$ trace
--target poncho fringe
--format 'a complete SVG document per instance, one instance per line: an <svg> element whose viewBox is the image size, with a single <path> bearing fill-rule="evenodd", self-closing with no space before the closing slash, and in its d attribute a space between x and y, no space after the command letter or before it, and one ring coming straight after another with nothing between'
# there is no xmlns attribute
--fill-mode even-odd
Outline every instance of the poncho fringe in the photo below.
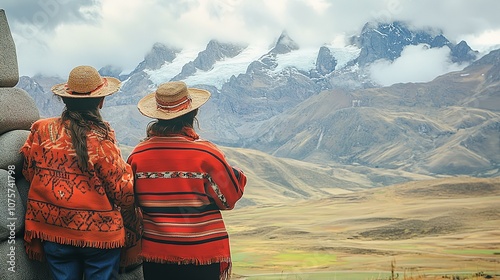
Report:
<svg viewBox="0 0 500 280"><path fill-rule="evenodd" d="M143 260L149 262L161 263L163 264L168 263L182 265L192 264L195 265L208 265L216 263L231 263L231 258L223 257L214 257L210 259L206 260L191 259L173 258L169 256L149 256L142 254L141 255Z"/></svg>
<svg viewBox="0 0 500 280"><path fill-rule="evenodd" d="M123 247L125 243L125 239L123 237L121 240L109 241L97 241L79 240L57 236L49 235L45 233L38 231L25 231L25 248L29 258L40 261L44 261L43 252L43 247L41 241L45 241L54 242L59 244L70 245L78 247L90 247L102 249L111 249Z"/></svg>

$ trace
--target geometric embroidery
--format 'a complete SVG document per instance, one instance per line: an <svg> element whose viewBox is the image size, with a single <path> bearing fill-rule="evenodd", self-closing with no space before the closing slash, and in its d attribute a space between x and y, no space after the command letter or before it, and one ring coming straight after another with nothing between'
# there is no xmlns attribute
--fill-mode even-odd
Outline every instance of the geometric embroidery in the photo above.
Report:
<svg viewBox="0 0 500 280"><path fill-rule="evenodd" d="M217 184L213 180L211 176L207 173L197 172L173 171L166 171L162 172L138 172L134 175L136 179L154 179L158 178L169 179L175 178L194 179L206 179L210 183L211 187L225 207L230 208L225 197L221 192Z"/></svg>
<svg viewBox="0 0 500 280"><path fill-rule="evenodd" d="M45 202L28 199L25 219L38 222L43 222L50 225L81 231L96 231L107 232L118 231L122 229L124 225L121 217L118 212L113 210L109 211L94 211L65 208L53 205Z"/></svg>

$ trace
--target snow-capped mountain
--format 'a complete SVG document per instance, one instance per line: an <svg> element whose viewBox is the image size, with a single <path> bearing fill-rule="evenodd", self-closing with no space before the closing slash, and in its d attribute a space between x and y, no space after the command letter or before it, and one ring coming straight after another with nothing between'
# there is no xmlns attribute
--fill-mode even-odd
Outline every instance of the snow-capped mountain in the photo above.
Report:
<svg viewBox="0 0 500 280"><path fill-rule="evenodd" d="M308 112L297 109L328 92L337 90L351 92L380 87L371 77L369 72L371 64L383 60L391 62L400 58L406 47L423 45L431 49L449 48L450 61L467 65L477 59L478 55L463 41L455 45L442 34L418 30L409 30L401 21L389 24L366 24L358 36L352 38L348 46L326 44L313 48L302 48L284 31L272 45L243 45L212 40L204 47L188 49L176 49L158 42L132 72L123 74L118 67L106 66L99 70L102 75L115 76L122 80L121 92L107 98L103 114L116 130L119 141L123 144L134 146L145 136L145 127L150 120L139 114L135 105L141 98L154 90L159 84L174 80L184 80L189 86L207 89L212 93L212 98L201 108L199 117L202 136L219 144L230 146L256 148L281 155L303 159L317 160L318 156L312 156L301 149L297 155L297 147L313 139L301 138L315 124L308 124ZM346 94L329 107L333 111L353 106L353 95ZM20 86L34 95L41 95L30 86L42 76L32 78L24 77ZM273 130L294 131L296 140L276 138ZM42 116L54 115L54 111L39 101ZM328 156L329 150L319 150L323 161L336 160L335 156ZM394 166L381 160L374 161L364 160L366 164ZM327 137L326 128L322 128L320 133L313 137ZM342 154L352 153L343 143ZM350 127L348 122L342 122L346 127L336 129L341 131ZM363 161L352 157L347 162ZM49 92L50 87L43 87L45 92ZM295 127L300 123L300 131ZM300 114L292 118L293 113ZM285 122L286 118L294 121ZM289 134L282 132L281 136Z"/></svg>
<svg viewBox="0 0 500 280"><path fill-rule="evenodd" d="M351 43L360 46L361 52L356 62L363 66L371 63L379 59L394 60L400 56L404 48L409 45L427 44L431 48L440 48L446 46L450 48L451 52L451 58L453 62L470 62L476 59L477 52L472 51L465 41L460 42L457 46L453 44L442 34L433 35L431 31L424 31L420 30L414 31L408 29L404 23L400 22L395 22L390 24L381 24L367 23L363 28L360 35L355 37L351 38Z"/></svg>

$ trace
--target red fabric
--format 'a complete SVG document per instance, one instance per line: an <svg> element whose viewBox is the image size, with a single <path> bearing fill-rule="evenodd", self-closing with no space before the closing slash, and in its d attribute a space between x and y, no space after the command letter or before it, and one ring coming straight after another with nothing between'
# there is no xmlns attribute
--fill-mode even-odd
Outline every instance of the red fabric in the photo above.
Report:
<svg viewBox="0 0 500 280"><path fill-rule="evenodd" d="M184 133L162 137L154 136L137 145L128 159L135 175L135 191L138 203L142 210L144 219L144 233L142 241L142 255L145 260L155 262L166 262L182 264L200 264L221 263L227 275L231 265L229 239L220 210L232 209L243 194L246 178L243 172L229 165L221 151L210 142L198 139L198 135L191 129L186 129Z"/></svg>
<svg viewBox="0 0 500 280"><path fill-rule="evenodd" d="M77 163L76 153L72 145L70 133L60 118L50 118L37 121L32 125L30 134L21 151L25 158L23 170L24 177L30 182L25 220L25 242L28 255L35 259L43 260L43 251L40 240L44 240L81 247L86 246L100 248L116 248L134 245L139 238L140 224L134 207L133 176L130 166L122 159L120 151L115 142L113 130L107 136L98 130L91 130L87 135L87 142L89 157L89 172L82 172Z"/></svg>

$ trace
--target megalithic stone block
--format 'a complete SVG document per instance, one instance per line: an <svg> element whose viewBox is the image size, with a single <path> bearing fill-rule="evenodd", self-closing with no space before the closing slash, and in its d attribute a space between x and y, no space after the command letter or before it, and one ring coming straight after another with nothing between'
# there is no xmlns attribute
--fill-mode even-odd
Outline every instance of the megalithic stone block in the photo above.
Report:
<svg viewBox="0 0 500 280"><path fill-rule="evenodd" d="M0 9L0 87L14 87L18 83L19 79L19 75L17 58L15 45L13 40L7 20L6 15L4 10Z"/></svg>
<svg viewBox="0 0 500 280"><path fill-rule="evenodd" d="M30 133L29 130L13 130L0 135L0 169L6 169L10 166L14 166L16 171L15 176L17 178L23 175L21 173L23 161L23 156L19 151L20 149L26 141Z"/></svg>
<svg viewBox="0 0 500 280"><path fill-rule="evenodd" d="M26 210L27 206L27 200L30 187L30 183L26 180L24 176L20 176L16 181L16 186L18 191L20 195L21 200L23 207L24 210ZM26 215L25 214L23 211L22 216ZM19 173L22 173L22 171L19 171Z"/></svg>
<svg viewBox="0 0 500 280"><path fill-rule="evenodd" d="M31 124L40 118L38 110L32 97L22 89L16 88L0 88L0 134L13 130L30 130Z"/></svg>

